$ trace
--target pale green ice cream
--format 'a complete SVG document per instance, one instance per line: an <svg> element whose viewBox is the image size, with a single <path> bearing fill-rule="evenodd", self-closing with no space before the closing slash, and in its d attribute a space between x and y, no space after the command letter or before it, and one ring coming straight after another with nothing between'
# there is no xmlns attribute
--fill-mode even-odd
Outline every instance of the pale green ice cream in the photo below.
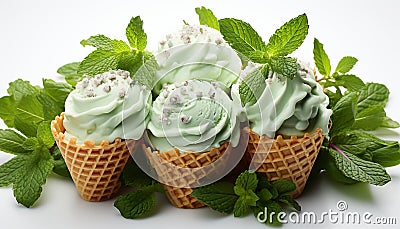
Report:
<svg viewBox="0 0 400 229"><path fill-rule="evenodd" d="M219 83L195 80L190 80L182 82L174 83L163 89L158 97L154 101L148 125L150 141L157 150L164 152L176 148L183 152L189 151L200 152L209 151L211 147L219 148L221 144L229 140L234 147L238 144L240 135L240 117L242 109L239 98L231 99L225 91L221 89Z"/></svg>
<svg viewBox="0 0 400 229"><path fill-rule="evenodd" d="M148 115L152 100L150 91L145 87L134 82L130 77L129 72L120 70L112 70L89 78L85 78L77 84L76 89L70 93L65 103L65 113L64 126L66 130L65 135L67 140L74 136L77 138L77 143L82 144L85 140L89 140L99 144L104 140L112 142L117 138L138 140L143 134L147 124L146 119Z"/></svg>
<svg viewBox="0 0 400 229"><path fill-rule="evenodd" d="M161 41L159 49L156 58L159 68L156 74L158 81L153 90L157 95L163 87L176 82L183 82L192 79L197 79L209 81L220 82L224 90L228 91L230 87L238 78L242 63L236 52L231 48L223 38L220 32L216 30L203 25L184 25L181 30L173 34L166 36L166 40Z"/></svg>
<svg viewBox="0 0 400 229"><path fill-rule="evenodd" d="M250 126L255 133L273 138L277 135L290 136L294 135L298 136L302 136L306 133L313 133L316 128L321 128L324 134L328 133L328 129L329 121L332 111L326 107L330 104L328 96L324 94L323 89L319 83L315 81L315 77L311 68L300 62L301 67L296 76L292 79L283 78L271 72L270 77L265 80L265 88L255 104L249 105L245 107ZM254 65L249 68L257 69Z"/></svg>

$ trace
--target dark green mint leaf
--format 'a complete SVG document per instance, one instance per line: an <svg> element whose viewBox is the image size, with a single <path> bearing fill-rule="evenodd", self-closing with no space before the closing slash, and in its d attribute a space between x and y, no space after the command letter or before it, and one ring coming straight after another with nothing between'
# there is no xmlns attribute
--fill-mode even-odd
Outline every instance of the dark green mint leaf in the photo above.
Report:
<svg viewBox="0 0 400 229"><path fill-rule="evenodd" d="M358 181L363 182L369 183L375 185L381 186L389 182L391 179L384 168L379 164L361 159L354 155L350 153L346 153L346 156L343 155L336 150L330 149L329 152L333 158L335 162L336 166L345 176Z"/></svg>
<svg viewBox="0 0 400 229"><path fill-rule="evenodd" d="M332 124L331 132L332 136L339 133L341 131L351 128L355 121L356 112L357 94L358 93L352 92L351 92L341 98L336 104L333 108L332 121L333 126Z"/></svg>
<svg viewBox="0 0 400 229"><path fill-rule="evenodd" d="M234 185L230 183L226 182L219 182L206 186L197 188L193 190L192 195L202 203L219 212L230 214L232 213L234 208L235 204L239 197L234 193Z"/></svg>
<svg viewBox="0 0 400 229"><path fill-rule="evenodd" d="M296 186L293 182L286 180L277 180L273 182L272 183L272 184L277 190L279 194L279 195L284 194L289 194L295 190L296 190Z"/></svg>
<svg viewBox="0 0 400 229"><path fill-rule="evenodd" d="M10 129L6 129L8 130L0 130L0 151L16 155L19 155L28 153L30 151L25 150L23 146L24 142L26 139L25 137Z"/></svg>
<svg viewBox="0 0 400 229"><path fill-rule="evenodd" d="M13 187L14 191L14 195L16 198L17 202L29 208L35 203L40 196L42 191L42 185L44 185L48 176L52 170L54 163L53 159L49 154L47 149L38 149L30 156L18 156L21 157L25 157L25 162L24 166L19 169L15 179Z"/></svg>
<svg viewBox="0 0 400 229"><path fill-rule="evenodd" d="M15 124L16 129L23 133L28 137L35 137L37 133L37 127L40 122L44 120L43 107L36 97L30 96L28 95L21 98L19 103L16 109Z"/></svg>
<svg viewBox="0 0 400 229"><path fill-rule="evenodd" d="M135 219L143 217L147 215L156 208L156 198L153 187L150 186L144 189L136 191L128 194L122 195L115 201L114 206L120 211L121 215L125 218L131 219Z"/></svg>

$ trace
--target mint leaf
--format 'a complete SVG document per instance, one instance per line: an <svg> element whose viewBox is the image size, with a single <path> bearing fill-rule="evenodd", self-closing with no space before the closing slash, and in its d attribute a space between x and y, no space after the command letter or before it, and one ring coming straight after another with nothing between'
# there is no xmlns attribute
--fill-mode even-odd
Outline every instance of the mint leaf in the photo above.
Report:
<svg viewBox="0 0 400 229"><path fill-rule="evenodd" d="M118 65L119 55L118 53L115 53L102 50L96 50L91 53L83 60L79 66L78 71L79 74L86 74L92 76L103 73L111 69L116 69Z"/></svg>
<svg viewBox="0 0 400 229"><path fill-rule="evenodd" d="M81 74L78 74L78 70L80 63L81 62L74 62L67 64L60 67L57 71L57 73L65 77L66 82L72 86L74 86L81 80L82 76Z"/></svg>
<svg viewBox="0 0 400 229"><path fill-rule="evenodd" d="M99 49L107 51L113 51L112 40L109 38L103 35L99 35L101 34L93 36L92 36L85 40L83 40L79 43L83 46L91 46L96 48Z"/></svg>
<svg viewBox="0 0 400 229"><path fill-rule="evenodd" d="M257 174L258 182L257 189L258 191L262 191L263 189L267 189L272 195L272 199L276 199L279 195L278 191L267 179L265 175L266 174L258 173Z"/></svg>
<svg viewBox="0 0 400 229"><path fill-rule="evenodd" d="M342 86L346 88L350 91L358 91L365 86L364 82L358 77L354 75L342 75L335 77L335 82L334 86Z"/></svg>
<svg viewBox="0 0 400 229"><path fill-rule="evenodd" d="M0 187L5 187L10 185L15 182L17 176L20 169L21 168L25 165L26 160L26 156L17 156L5 163L0 166Z"/></svg>
<svg viewBox="0 0 400 229"><path fill-rule="evenodd" d="M1 98L0 99L0 105L1 103L0 110L0 117L4 122L7 126L11 128L15 126L14 123L15 116L16 112L16 103L13 97L11 96L5 96Z"/></svg>
<svg viewBox="0 0 400 229"><path fill-rule="evenodd" d="M123 171L121 175L121 179L125 185L126 185L138 188L143 188L148 186L152 184L153 180L145 173L138 167L134 161L129 161L131 162L128 162Z"/></svg>
<svg viewBox="0 0 400 229"><path fill-rule="evenodd" d="M53 166L53 158L49 154L47 150L43 149L44 150L39 149L34 151L32 155L28 157L26 156L18 156L25 158L25 162L24 166L19 169L15 179L13 187L14 191L14 195L16 198L17 202L23 205L28 208L32 206L40 196L42 189L42 185L44 185L48 176L52 170Z"/></svg>
<svg viewBox="0 0 400 229"><path fill-rule="evenodd" d="M252 206L248 205L248 200L244 197L241 196L236 202L234 206L234 208L233 212L235 217L243 217L247 215L250 211Z"/></svg>
<svg viewBox="0 0 400 229"><path fill-rule="evenodd" d="M37 133L37 137L40 143L49 149L54 146L55 141L51 131L51 123L50 121L46 121L41 123L38 125Z"/></svg>
<svg viewBox="0 0 400 229"><path fill-rule="evenodd" d="M235 204L239 197L235 194L234 189L234 185L230 183L226 182L219 182L206 186L197 188L193 190L192 195L198 200L202 203L219 212L230 214L233 212Z"/></svg>
<svg viewBox="0 0 400 229"><path fill-rule="evenodd" d="M155 209L156 205L156 197L154 191L155 191L153 185L148 187L128 194L122 195L115 201L114 205L120 212L123 217L129 219L135 219L140 218L148 214Z"/></svg>
<svg viewBox="0 0 400 229"><path fill-rule="evenodd" d="M73 89L70 85L65 83L59 82L55 82L54 80L48 79L43 79L43 85L45 93L50 97L56 102L58 106L63 107L66 99L70 93Z"/></svg>
<svg viewBox="0 0 400 229"><path fill-rule="evenodd" d="M306 14L302 14L297 17L292 19L279 28L270 38L266 50L269 56L270 57L285 56L291 53L300 47L308 33L308 20Z"/></svg>
<svg viewBox="0 0 400 229"><path fill-rule="evenodd" d="M61 104L63 105L57 103L48 95L43 91L41 91L39 95L37 97L38 101L42 104L43 108L44 120L50 121L54 119L57 115L61 114L64 110L64 104Z"/></svg>
<svg viewBox="0 0 400 229"><path fill-rule="evenodd" d="M252 55L253 52L260 51L265 52L267 47L262 39L258 34L251 26L251 25L243 21L236 19L230 18L227 18L219 20L220 29L222 34L224 38L232 47L234 49L238 52L248 57Z"/></svg>
<svg viewBox="0 0 400 229"><path fill-rule="evenodd" d="M238 176L234 189L235 194L239 196L239 198L235 203L233 212L235 217L242 217L248 214L249 210L250 211L252 206L256 206L256 203L259 199L259 197L254 193L257 187L258 181L257 179L257 175L253 172L245 171Z"/></svg>
<svg viewBox="0 0 400 229"><path fill-rule="evenodd" d="M266 201L267 201L273 198L273 194L267 189L266 188L262 189L259 193L258 191L257 196L261 199L259 200Z"/></svg>
<svg viewBox="0 0 400 229"><path fill-rule="evenodd" d="M71 178L69 171L64 160L58 147L55 147L53 150L52 155L54 162L53 172L61 176Z"/></svg>
<svg viewBox="0 0 400 229"><path fill-rule="evenodd" d="M145 49L147 45L147 36L142 27L143 27L143 22L139 16L135 17L132 17L126 29L126 35L130 45L133 48L135 48L141 51Z"/></svg>
<svg viewBox="0 0 400 229"><path fill-rule="evenodd" d="M352 92L351 92L340 99L333 108L332 121L331 135L333 136L341 131L351 128L355 121L356 112L357 94L358 93Z"/></svg>
<svg viewBox="0 0 400 229"><path fill-rule="evenodd" d="M390 128L399 128L400 126L400 124L396 121L395 121L388 117L384 117L381 124L381 127Z"/></svg>
<svg viewBox="0 0 400 229"><path fill-rule="evenodd" d="M284 195L279 197L279 202L281 202L285 204L294 208L295 210L300 211L301 211L301 207L298 203L298 202L293 199L290 195Z"/></svg>
<svg viewBox="0 0 400 229"><path fill-rule="evenodd" d="M206 25L211 28L215 29L219 31L220 29L219 25L218 20L210 9L208 9L203 6L201 7L195 8L195 10L199 17L199 21L201 25Z"/></svg>
<svg viewBox="0 0 400 229"><path fill-rule="evenodd" d="M276 189L278 191L279 195L284 194L290 194L292 192L296 190L296 186L293 182L286 180L277 180L273 182L272 183L272 184Z"/></svg>
<svg viewBox="0 0 400 229"><path fill-rule="evenodd" d="M135 74L131 76L133 80L135 80L142 85L144 85L148 88L154 88L157 79L156 78L156 72L158 68L159 67L157 62L154 57L152 57L146 61L136 72Z"/></svg>
<svg viewBox="0 0 400 229"><path fill-rule="evenodd" d="M0 130L0 151L4 151L3 152L12 154L17 155L25 154L29 152L30 151L25 150L23 146L24 142L26 139L25 137L21 135L10 129L6 129L8 130Z"/></svg>
<svg viewBox="0 0 400 229"><path fill-rule="evenodd" d="M284 77L292 79L296 76L297 72L298 71L300 67L296 59L289 57L279 57L271 59L271 65L272 71L273 71L279 74Z"/></svg>
<svg viewBox="0 0 400 229"><path fill-rule="evenodd" d="M344 56L339 62L336 68L335 72L345 74L351 70L357 62L358 60L357 58L349 56Z"/></svg>
<svg viewBox="0 0 400 229"><path fill-rule="evenodd" d="M29 95L30 96L34 96L38 94L39 92L39 88L31 85L29 81L25 81L21 79L16 80L16 81L9 83L9 87L7 90L8 94L13 97L16 102L19 103L22 98Z"/></svg>
<svg viewBox="0 0 400 229"><path fill-rule="evenodd" d="M39 147L40 145L39 140L35 137L32 137L28 138L23 142L22 147L26 150L32 151Z"/></svg>
<svg viewBox="0 0 400 229"><path fill-rule="evenodd" d="M318 39L314 38L314 47L313 52L314 56L314 60L318 70L321 74L327 78L330 75L331 71L331 66L329 58L324 49L322 43L320 43Z"/></svg>
<svg viewBox="0 0 400 229"><path fill-rule="evenodd" d="M380 127L384 118L386 117L386 114L383 107L379 105L375 105L368 108L364 109L357 113L356 117L355 122L352 128L355 129L374 130Z"/></svg>
<svg viewBox="0 0 400 229"><path fill-rule="evenodd" d="M346 156L343 155L337 151L329 148L329 153L333 158L337 167L345 176L358 181L363 182L369 183L375 185L381 186L389 182L391 179L384 168L379 164L361 159L356 156L349 153L345 154Z"/></svg>
<svg viewBox="0 0 400 229"><path fill-rule="evenodd" d="M37 124L44 120L43 108L41 104L36 97L33 97L28 95L21 98L19 103L16 109L15 124L16 129L17 129L24 134L29 137L35 137L37 132Z"/></svg>
<svg viewBox="0 0 400 229"><path fill-rule="evenodd" d="M249 190L254 191L256 190L258 181L256 173L248 171L245 171L239 175L236 181L235 186L241 187L242 188L247 191Z"/></svg>
<svg viewBox="0 0 400 229"><path fill-rule="evenodd" d="M247 105L247 104L251 105L257 102L257 100L261 95L266 87L265 78L259 69L257 69L247 75L240 84L239 87L239 92L241 101L243 106Z"/></svg>
<svg viewBox="0 0 400 229"><path fill-rule="evenodd" d="M380 148L373 151L373 156L372 161L377 163L385 167L389 167L399 165L400 163L400 148L398 143L397 143Z"/></svg>
<svg viewBox="0 0 400 229"><path fill-rule="evenodd" d="M389 91L385 85L376 83L367 83L359 92L358 100L357 102L358 112L360 112L372 106L377 105L386 106L387 100L388 102Z"/></svg>

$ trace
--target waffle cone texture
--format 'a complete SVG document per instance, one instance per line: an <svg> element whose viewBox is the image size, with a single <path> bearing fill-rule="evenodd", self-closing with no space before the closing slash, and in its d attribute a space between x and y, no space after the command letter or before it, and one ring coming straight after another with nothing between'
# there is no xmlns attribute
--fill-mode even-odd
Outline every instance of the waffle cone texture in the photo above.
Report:
<svg viewBox="0 0 400 229"><path fill-rule="evenodd" d="M63 125L64 113L54 119L51 124L52 133L59 149L65 161L75 185L80 195L84 200L96 202L110 199L118 190L121 185L119 178L130 156L130 152L126 142L120 139L116 139L111 145L108 141L102 141L100 145L95 145L95 143L87 140L82 144L76 144L76 138L72 136L68 142L64 135L65 129Z"/></svg>
<svg viewBox="0 0 400 229"><path fill-rule="evenodd" d="M154 151L144 145L143 144L144 150L161 183L164 183L164 188L167 196L172 205L179 208L190 208L190 209L203 207L205 205L201 203L194 197L191 194L193 190L191 187L199 185L213 173L218 173L223 165L224 161L219 160L227 150L230 142L226 142L218 148L211 148L210 151L201 153L193 152L187 152L181 153L177 148L165 152L159 153L158 151ZM193 170L187 170L187 168L195 169ZM202 170L206 166L208 167Z"/></svg>
<svg viewBox="0 0 400 229"><path fill-rule="evenodd" d="M283 179L289 180L296 184L296 190L291 194L294 198L299 196L303 191L324 139L324 136L321 129L317 128L313 134L306 133L301 139L296 136L293 136L289 139L284 139L280 134L277 138L273 139L260 138L258 134L249 129L249 140L247 150L245 156L247 162L260 167L255 171L265 174L269 181L273 181Z"/></svg>

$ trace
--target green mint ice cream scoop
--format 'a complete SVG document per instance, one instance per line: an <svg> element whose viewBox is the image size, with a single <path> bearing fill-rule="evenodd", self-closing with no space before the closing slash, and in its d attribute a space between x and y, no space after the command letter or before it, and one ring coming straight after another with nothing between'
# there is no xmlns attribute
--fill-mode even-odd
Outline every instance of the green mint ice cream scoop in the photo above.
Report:
<svg viewBox="0 0 400 229"><path fill-rule="evenodd" d="M148 125L150 141L157 150L164 152L176 148L183 152L189 151L198 152L204 152L209 150L213 147L217 148L226 141L230 141L233 146L237 146L240 135L240 117L242 110L240 102L238 98L232 100L226 92L221 88L219 83L196 80L189 80L182 82L174 83L163 89L158 97L154 101Z"/></svg>

